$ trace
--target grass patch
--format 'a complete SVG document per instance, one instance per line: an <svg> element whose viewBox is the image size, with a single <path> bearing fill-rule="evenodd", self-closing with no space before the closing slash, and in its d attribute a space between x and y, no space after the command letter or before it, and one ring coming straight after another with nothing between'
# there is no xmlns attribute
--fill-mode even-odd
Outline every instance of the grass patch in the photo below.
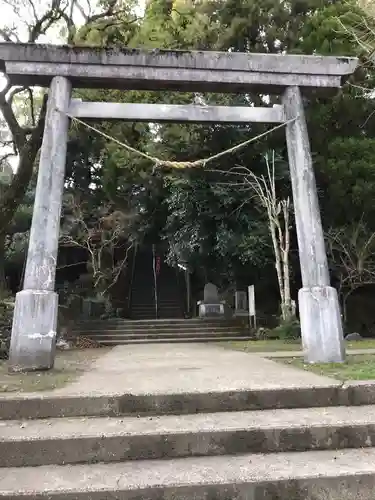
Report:
<svg viewBox="0 0 375 500"><path fill-rule="evenodd" d="M223 347L246 352L264 352L301 351L302 349L300 340L290 340L286 341L277 339L275 340L262 340L240 341L233 341L220 343ZM368 340L350 342L346 342L346 349L375 349L375 339L370 339Z"/></svg>
<svg viewBox="0 0 375 500"><path fill-rule="evenodd" d="M301 350L301 342L299 341L268 340L258 340L254 341L252 340L250 341L237 341L221 342L220 345L226 348L248 352L264 352L287 351L297 351Z"/></svg>
<svg viewBox="0 0 375 500"><path fill-rule="evenodd" d="M326 364L305 364L303 360L299 358L292 358L274 359L274 361L280 362L292 366L343 381L350 380L375 380L375 355L367 355L349 355L345 363L340 364L336 363Z"/></svg>
<svg viewBox="0 0 375 500"><path fill-rule="evenodd" d="M9 392L26 392L47 391L63 387L75 380L90 368L92 362L110 350L110 348L102 348L98 349L89 349L62 351L58 351L56 356L55 365L52 370L41 372L18 373L12 374L8 374L8 366L6 361L0 361L0 393Z"/></svg>

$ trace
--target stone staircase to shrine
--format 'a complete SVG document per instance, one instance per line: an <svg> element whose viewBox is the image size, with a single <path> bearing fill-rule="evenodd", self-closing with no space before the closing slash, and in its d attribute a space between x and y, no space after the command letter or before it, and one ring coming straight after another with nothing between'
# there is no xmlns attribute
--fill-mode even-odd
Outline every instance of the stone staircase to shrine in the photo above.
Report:
<svg viewBox="0 0 375 500"><path fill-rule="evenodd" d="M0 404L0 498L6 500L300 500L374 500L375 485L375 406L347 406L361 401L346 388L320 387L217 392L150 394L79 394L2 396ZM374 403L374 389L361 400Z"/></svg>
<svg viewBox="0 0 375 500"><path fill-rule="evenodd" d="M87 337L103 345L115 345L139 343L162 343L227 341L232 340L245 340L251 338L247 323L238 319L204 320L199 319L175 319L153 320L122 320L122 319L86 321L76 323L71 331L73 335Z"/></svg>
<svg viewBox="0 0 375 500"><path fill-rule="evenodd" d="M153 320L157 318L165 319L176 318L184 319L184 306L186 299L184 288L185 284L181 282L184 278L178 270L169 266L164 260L163 254L160 255L160 271L157 277L157 308L155 302L155 287L153 265L153 256L151 251L143 250L145 251L138 251L135 258L134 274L131 286L130 317L134 320Z"/></svg>

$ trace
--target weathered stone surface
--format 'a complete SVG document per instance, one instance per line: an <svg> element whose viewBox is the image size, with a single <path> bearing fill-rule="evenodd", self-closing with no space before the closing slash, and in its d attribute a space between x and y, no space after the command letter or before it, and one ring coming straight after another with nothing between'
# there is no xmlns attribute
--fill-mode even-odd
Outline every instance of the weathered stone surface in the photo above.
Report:
<svg viewBox="0 0 375 500"><path fill-rule="evenodd" d="M299 290L299 305L302 336L302 341L305 360L310 363L339 363L344 361L345 357L345 348L343 338L341 319L341 313L336 288L328 287L319 287L303 288Z"/></svg>
<svg viewBox="0 0 375 500"><path fill-rule="evenodd" d="M60 216L64 183L69 118L57 109L65 109L70 102L71 85L69 81L61 77L55 77L52 82L49 95L44 133L39 165L37 186L36 190L32 223L30 235L24 282L24 290L46 290L55 291L55 277L60 223Z"/></svg>
<svg viewBox="0 0 375 500"><path fill-rule="evenodd" d="M306 360L310 362L323 363L343 361L345 352L343 342L343 335L340 311L336 290L330 287L329 271L319 207L316 184L303 105L300 89L296 87L290 87L285 92L283 99L286 118L296 120L286 125L286 134L297 234L302 282L303 287L299 293L299 309L302 337Z"/></svg>
<svg viewBox="0 0 375 500"><path fill-rule="evenodd" d="M210 346L171 346L165 347L143 346L116 348L96 360L92 370L70 385L48 393L4 395L0 398L0 418L62 416L66 418L45 420L0 422L0 497L9 500L100 500L112 498L125 500L372 500L375 486L375 430L374 407L340 407L336 406L375 401L375 382L342 383L321 376L275 363L255 356ZM86 415L111 415L112 418L82 418ZM269 411L235 411L241 409L269 408ZM294 410L274 409L289 406ZM161 416L164 412L177 415ZM75 414L81 418L68 419Z"/></svg>
<svg viewBox="0 0 375 500"><path fill-rule="evenodd" d="M284 107L287 120L295 118L294 122L289 123L286 127L286 136L295 215L299 253L302 282L303 287L330 286L328 264L326 254L323 230L321 221L315 176L313 166L303 103L300 91L296 86L286 89L283 99Z"/></svg>
<svg viewBox="0 0 375 500"><path fill-rule="evenodd" d="M362 341L363 339L363 337L358 333L354 332L346 335L345 338L346 341Z"/></svg>
<svg viewBox="0 0 375 500"><path fill-rule="evenodd" d="M58 303L58 297L55 292L47 291L23 290L17 294L16 299L9 356L9 369L14 372L23 371L29 371L49 369L53 367L54 361L56 336Z"/></svg>
<svg viewBox="0 0 375 500"><path fill-rule="evenodd" d="M173 416L102 418L65 418L46 420L0 422L0 467L41 466L39 465L108 462L131 460L204 456L230 455L244 453L266 453L315 450L333 450L347 448L367 448L375 445L375 433L374 406L358 407L309 408L303 409L196 414Z"/></svg>
<svg viewBox="0 0 375 500"><path fill-rule="evenodd" d="M0 60L19 62L25 61L34 62L48 62L73 64L112 65L121 65L166 67L250 71L276 73L341 75L352 73L357 65L358 58L330 56L286 55L282 56L273 54L245 53L234 53L209 51L169 50L152 50L112 47L107 48L83 46L79 47L38 44L17 43L11 44L3 42L0 46Z"/></svg>
<svg viewBox="0 0 375 500"><path fill-rule="evenodd" d="M235 293L235 315L244 315L248 316L249 314L248 301L248 294L244 291L240 291L236 290Z"/></svg>
<svg viewBox="0 0 375 500"><path fill-rule="evenodd" d="M299 408L358 405L375 405L375 383L371 381L364 382L356 381L342 385L338 382L334 382L329 387L271 389L230 392L216 392L137 395L124 393L115 395L111 394L96 395L78 394L62 394L48 393L17 396L0 396L0 420L49 418L68 417L138 415L148 416L210 412L258 410L280 408Z"/></svg>
<svg viewBox="0 0 375 500"><path fill-rule="evenodd" d="M211 283L207 283L204 288L204 302L208 303L209 304L217 304L220 302L219 299L217 286Z"/></svg>
<svg viewBox="0 0 375 500"><path fill-rule="evenodd" d="M225 315L225 311L224 302L220 302L217 286L211 283L207 283L204 288L204 297L203 301L198 301L199 313L199 317L203 318L218 317L222 317Z"/></svg>
<svg viewBox="0 0 375 500"><path fill-rule="evenodd" d="M54 292L60 221L60 216L64 183L68 127L69 118L56 109L68 107L72 87L69 81L61 77L55 77L52 81L48 102L45 127L39 165L37 184L24 280L24 290L16 295L9 361L11 371L45 370L52 367L54 358L58 307L58 295Z"/></svg>
<svg viewBox="0 0 375 500"><path fill-rule="evenodd" d="M267 454L251 454L236 456L206 457L105 464L93 464L0 469L0 497L9 500L41 500L47 498L51 500L102 500L109 497L124 500L254 500L373 500L375 485L375 448L361 450L319 451Z"/></svg>
<svg viewBox="0 0 375 500"><path fill-rule="evenodd" d="M70 78L74 86L158 90L166 89L179 90L226 92L247 91L249 85L268 91L276 91L291 85L324 88L340 87L343 76L353 73L358 62L355 58L311 56L210 52L172 51L147 51L132 49L102 49L86 47L70 47L0 43L0 58L12 83L47 86L55 75Z"/></svg>
<svg viewBox="0 0 375 500"><path fill-rule="evenodd" d="M280 123L285 121L283 108L280 104L272 107L220 106L179 105L157 104L124 103L84 102L74 98L71 103L68 111L70 115L79 118L114 120L120 120L135 122L142 122L205 123L247 123L251 122L274 123Z"/></svg>
<svg viewBox="0 0 375 500"><path fill-rule="evenodd" d="M116 347L96 361L90 371L68 386L57 391L18 395L5 394L0 397L0 419L9 419L87 416L145 415L172 414L270 409L275 408L296 408L337 406L343 404L375 404L375 384L341 388L342 382L294 368L253 355L221 348L214 345L191 344L137 345Z"/></svg>

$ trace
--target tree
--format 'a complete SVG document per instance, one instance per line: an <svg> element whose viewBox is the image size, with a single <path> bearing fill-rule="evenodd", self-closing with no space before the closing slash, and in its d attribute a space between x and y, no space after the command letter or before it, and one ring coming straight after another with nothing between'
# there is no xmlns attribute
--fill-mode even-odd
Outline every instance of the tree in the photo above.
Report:
<svg viewBox="0 0 375 500"><path fill-rule="evenodd" d="M273 252L281 302L281 313L283 321L287 321L291 320L294 314L291 298L290 276L291 274L289 254L290 252L290 217L291 205L289 196L285 196L280 199L277 191L276 180L276 164L275 151L265 155L266 174L256 175L250 168L243 166L237 166L227 172L223 173L233 178L233 176L238 177L233 183L234 188L241 188L247 192L253 192L257 198L259 205L266 211L267 222L272 243Z"/></svg>
<svg viewBox="0 0 375 500"><path fill-rule="evenodd" d="M359 0L356 2L354 1L348 2L351 7L350 11L339 17L338 20L343 32L348 34L350 39L356 44L371 61L374 61L375 39L375 10L373 2L369 0Z"/></svg>
<svg viewBox="0 0 375 500"><path fill-rule="evenodd" d="M66 179L69 192L80 194L80 199L86 204L91 200L90 210L94 213L107 204L114 210L127 212L129 203L142 216L137 221L138 239L148 234L155 238L162 234L169 246L170 254L187 255L191 264L223 283L254 280L264 283L267 290L272 286L277 291L268 221L263 210L249 196L249 191L234 190L222 184L221 175L200 170L175 174L161 169L153 172L150 162L130 154L119 146L80 126L73 126L70 133ZM47 29L64 32L59 39L67 37L74 43L101 46L106 44L130 47L245 51L252 52L356 55L358 50L346 33L339 29L339 18L351 15L354 3L345 1L301 0L289 2L278 0L219 0L196 2L188 0L149 0L146 6L145 16L140 20L133 14L133 2L106 2L96 9L85 9L85 14L79 13L80 3L68 2L75 14L64 8L71 23L64 15ZM372 202L372 160L375 100L368 100L359 87L372 83L373 75L371 69L361 67L337 96L329 99L313 93L307 99L308 122L325 227L340 227L350 214L366 212L367 225L372 231L370 209ZM208 126L168 124L158 125L103 122L94 127L155 156L167 159L191 160L212 155L263 131L265 125L229 126L214 124ZM156 92L85 91L76 89L74 94L87 100L129 102L197 103L229 105L272 105L279 97L269 96L267 100L255 92L239 95ZM286 159L284 131L279 131L232 156L222 158L213 165L213 169L228 171L236 164L249 169L258 177L262 175L264 150L275 149ZM29 112L21 98L30 96L26 90L13 98L16 117L22 108ZM276 182L283 200L289 184L285 176ZM292 237L291 254L292 265L296 241ZM58 1L54 18L62 13ZM92 18L96 12L107 15ZM48 26L47 16L42 27ZM44 12L42 6L35 11Z"/></svg>
<svg viewBox="0 0 375 500"><path fill-rule="evenodd" d="M4 276L5 244L5 239L8 227L24 197L33 172L34 163L41 145L43 132L46 107L46 99L44 99L39 111L38 118L35 118L37 112L34 108L33 95L32 90L28 95L30 99L30 117L32 122L31 126L22 126L17 119L12 106L15 95L25 90L17 88L12 90L9 83L4 90L0 94L0 109L9 128L9 134L3 143L3 147L10 145L13 149L12 155L18 156L18 163L16 172L12 177L9 183L0 185L0 289L5 287ZM2 158L3 162L5 157L11 155L7 151Z"/></svg>
<svg viewBox="0 0 375 500"><path fill-rule="evenodd" d="M145 18L133 27L133 36L129 36L129 24L118 25L116 40L127 39L128 45L148 48L211 49L258 52L354 55L357 51L346 35L338 31L338 17L350 13L352 6L346 2L306 0L288 3L277 0L242 0L238 3L231 0L195 3L185 0L170 2L155 0L147 2ZM237 208L245 201L242 193L230 193L203 172L170 176L165 184L159 180L167 174L161 171L159 178L150 176L150 168L117 146L107 144L104 149L106 153L106 178L110 169L113 173L111 185L117 189L123 183L132 183L134 171L142 171L146 177L138 179L139 192L149 193L148 199L140 197L143 210L147 211L149 225L158 231L164 227L164 235L170 245L171 252L188 253L198 267L203 261L212 266L211 272L217 276L217 269L226 270L228 279L234 279L231 259L260 265L261 250L266 239L265 222L251 203L245 204L247 214ZM339 204L338 194L332 195L339 164L348 161L331 143L353 136L353 141L371 133L371 121L361 128L370 105L360 95L354 86L348 86L333 100L313 94L308 101L308 117L317 177L324 210L324 223L329 224L338 214L332 209ZM144 149L165 159L192 160L213 154L244 140L265 128L261 125L237 126L225 126L218 124L208 126L163 124L151 131L137 129L145 139L137 143ZM246 95L197 94L158 93L131 93L112 95L117 100L141 99L150 102L201 102L209 104L266 105L264 97L252 92ZM279 131L262 142L250 146L240 153L216 163L214 168L228 170L236 164L251 168L258 176L262 162L261 158L265 149L276 149L286 159L284 131ZM132 138L127 127L116 124L107 126L118 137ZM350 83L361 84L368 74L360 71ZM164 196L166 210L157 208ZM118 164L127 165L119 173ZM278 99L270 96L270 105ZM235 274L244 273L238 267ZM349 200L344 209L349 211Z"/></svg>
<svg viewBox="0 0 375 500"><path fill-rule="evenodd" d="M326 235L331 263L332 269L339 282L338 288L342 301L344 319L346 320L347 300L353 292L365 286L371 285L375 285L375 232L369 230L364 221L339 228L331 228Z"/></svg>
<svg viewBox="0 0 375 500"><path fill-rule="evenodd" d="M13 88L9 80L0 94L0 110L6 127L1 126L0 145L1 155L0 164L12 157L17 158L17 165L14 175L9 183L0 185L0 289L5 286L4 277L5 239L8 227L25 195L28 186L33 173L36 158L42 142L46 109L46 94L40 94L36 89L20 87ZM14 24L0 26L0 35L2 39L10 43L25 40L29 43L34 43L47 36L53 30L57 31L57 37L70 43L74 41L76 30L75 19L79 16L88 25L106 20L113 22L124 12L122 0L108 0L97 6L93 7L89 1L84 6L77 0L52 0L47 6L44 1L30 0L6 0L6 4L14 16ZM16 101L22 95L22 106L27 108L26 116L17 108Z"/></svg>
<svg viewBox="0 0 375 500"><path fill-rule="evenodd" d="M87 256L88 269L92 279L92 285L99 299L108 299L108 293L117 281L127 262L128 254L134 243L132 235L132 224L135 218L134 214L125 213L118 210L109 210L105 208L92 212L92 207L81 200L79 196L67 195L65 199L65 206L64 222L61 229L60 244L64 246L83 249ZM121 257L118 256L121 251Z"/></svg>

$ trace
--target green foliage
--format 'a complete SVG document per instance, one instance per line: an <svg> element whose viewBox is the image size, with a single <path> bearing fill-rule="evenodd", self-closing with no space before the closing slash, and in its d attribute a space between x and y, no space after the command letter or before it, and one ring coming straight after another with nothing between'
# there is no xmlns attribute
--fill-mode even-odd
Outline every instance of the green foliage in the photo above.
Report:
<svg viewBox="0 0 375 500"><path fill-rule="evenodd" d="M167 181L167 194L165 201L168 215L164 229L164 238L168 241L170 249L169 257L171 261L175 260L187 262L192 269L202 268L205 276L211 275L217 282L236 281L244 271L243 266L247 265L249 270L243 278L250 279L249 273L255 269L259 272L273 263L272 250L267 225L264 221L258 220L256 210L248 192L244 192L241 198L232 188L218 185L211 181L203 172L194 174L194 178L174 179Z"/></svg>
<svg viewBox="0 0 375 500"><path fill-rule="evenodd" d="M278 326L272 330L272 336L281 340L286 341L290 341L299 339L301 337L301 333L300 324L297 318L293 317L289 319L281 321L279 326Z"/></svg>
<svg viewBox="0 0 375 500"><path fill-rule="evenodd" d="M337 137L331 141L328 147L328 157L322 166L321 172L325 179L327 196L324 201L326 219L336 226L346 225L350 221L359 221L364 215L371 228L375 230L375 209L373 201L375 196L375 138Z"/></svg>
<svg viewBox="0 0 375 500"><path fill-rule="evenodd" d="M152 164L129 153L122 148L80 127L72 133L68 166L68 176L72 189L78 189L93 200L93 206L111 203L114 208L134 207L141 215L137 228L138 239L162 237L168 244L170 261L183 260L204 277L212 276L219 283L261 281L263 287L275 287L274 266L266 219L248 193L225 183L226 179L218 173L200 171L177 174L163 171L152 174ZM136 21L131 6L124 13L122 21L113 26L96 25L83 28L76 33L76 41L104 46L110 40L112 44L129 47L249 51L254 52L354 55L360 52L346 32L340 28L340 18L353 16L353 4L345 1L301 0L289 3L278 0L217 0L200 2L152 0L147 2L145 17ZM356 86L371 85L372 75L368 68L361 68L347 86L334 98L327 99L313 94L307 103L309 129L322 208L324 226L330 227L360 216L374 220L372 204L373 194L372 168L375 103L369 101ZM97 125L101 130L140 149L165 159L192 160L212 155L265 130L262 125L237 126L164 124L151 128L149 124L103 123ZM190 93L95 91L77 91L77 97L93 100L110 100L121 102L205 103L227 105L263 105L262 97L256 94L240 95L209 94L202 96ZM262 154L269 148L276 149L286 159L284 131L280 131L234 155L226 157L212 165L213 170L228 170L235 165L250 166L255 173L263 173ZM279 180L278 187L283 193L290 194L288 176L286 171ZM292 261L298 266L296 242L292 232Z"/></svg>
<svg viewBox="0 0 375 500"><path fill-rule="evenodd" d="M187 262L196 273L221 285L253 282L268 291L277 290L273 258L266 218L249 192L229 183L223 174L235 166L245 166L258 175L264 172L263 154L269 149L275 149L286 161L285 132L281 130L233 155L227 156L212 164L209 169L178 173L154 170L150 162L127 152L124 148L80 126L71 128L68 151L66 181L68 192L78 194L96 220L101 214L116 211L138 214L131 235L139 241L153 241L162 237L169 249L169 259ZM131 48L232 51L337 55L362 55L363 51L342 26L343 21L353 27L361 13L354 0L295 0L288 2L277 0L148 0L144 18L136 18L134 1L123 1L120 17L99 19L73 32L74 43L98 46L112 45ZM356 73L336 96L327 98L314 92L306 98L308 126L325 228L343 228L351 221L363 220L369 231L374 231L375 159L375 100L368 97L361 87L373 88L375 72L367 65L361 65ZM265 130L265 125L253 124L244 126L160 124L103 122L94 124L100 130L139 149L164 159L193 160L213 155ZM252 91L245 95L160 92L81 90L74 91L74 97L97 101L165 103L196 103L226 105L265 105L264 97ZM22 266L30 222L31 196L17 212L7 239L7 260ZM290 194L288 174L284 168L276 187L284 194ZM291 231L291 257L298 280L298 255L295 234ZM281 336L294 336L297 325L279 325ZM30 117L20 95L16 103L28 125ZM278 97L270 96L270 105L279 102Z"/></svg>
<svg viewBox="0 0 375 500"><path fill-rule="evenodd" d="M12 298L9 293L4 291L0 291L0 359L7 359L9 351L10 343L11 329L13 314L13 306L14 306Z"/></svg>
<svg viewBox="0 0 375 500"><path fill-rule="evenodd" d="M264 341L273 338L272 333L274 331L264 327L259 327L255 332L255 337L257 340Z"/></svg>

